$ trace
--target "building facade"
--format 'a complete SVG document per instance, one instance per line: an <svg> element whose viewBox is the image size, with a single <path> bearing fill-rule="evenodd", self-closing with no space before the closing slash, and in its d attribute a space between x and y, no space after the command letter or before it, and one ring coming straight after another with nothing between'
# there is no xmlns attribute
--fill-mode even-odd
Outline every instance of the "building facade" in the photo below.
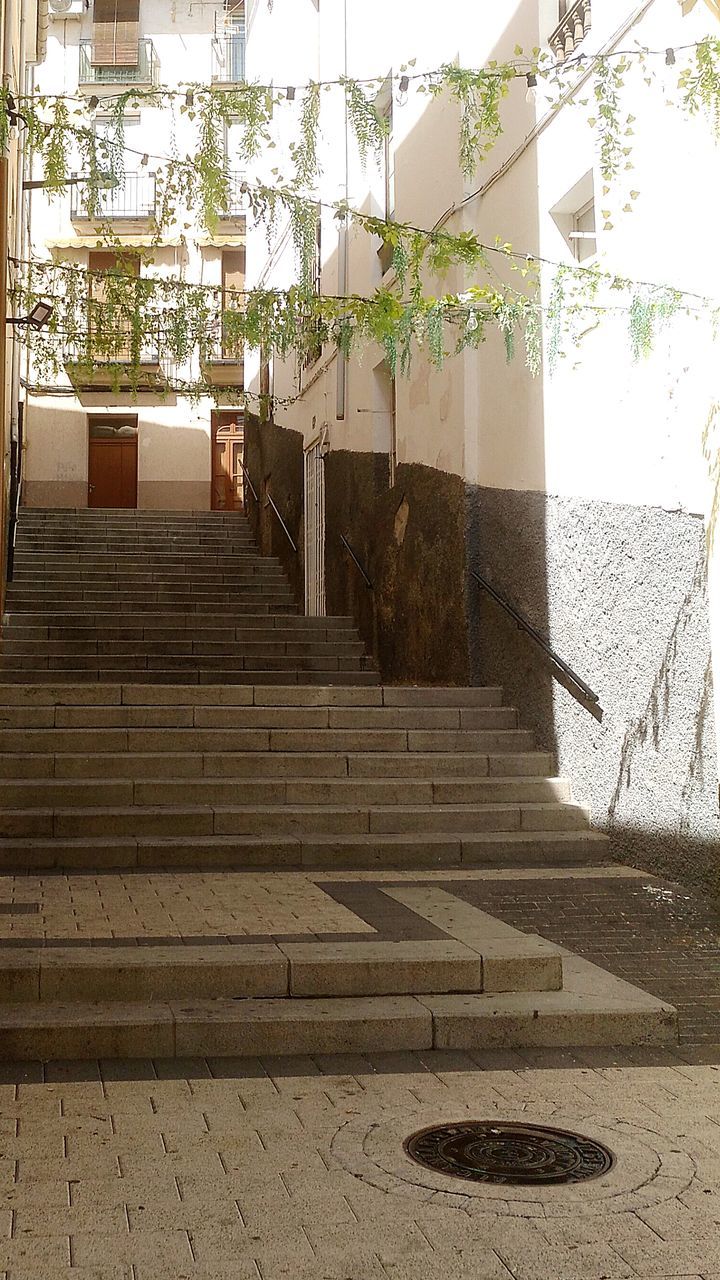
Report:
<svg viewBox="0 0 720 1280"><path fill-rule="evenodd" d="M717 568L717 366L708 318L680 312L659 332L647 358L634 358L627 307L606 306L575 328L554 368L550 320L558 264L578 264L718 298L720 275L703 230L720 194L717 146L709 121L678 109L676 49L720 32L712 5L620 0L519 0L489 9L447 0L440 21L430 0L384 5L368 0L333 5L304 0L259 1L249 9L248 54L259 77L298 88L312 80L389 77L376 102L389 118L389 137L379 164L361 165L336 93L322 95L321 198L422 227L473 231L490 247L498 240L554 264L543 270L543 358L536 377L519 357L509 362L499 332L436 369L420 351L408 377L392 378L380 347L346 362L329 343L306 367L247 356L250 386L266 383L280 402L270 422L249 418L246 443L248 470L261 500L250 508L264 546L278 551L309 608L354 614L387 679L413 682L502 684L542 744L552 749L622 856L711 880L720 836L712 676L720 655ZM514 83L503 109L504 132L473 180L464 180L457 160L458 107L444 98L399 91L398 70L427 71L445 62L477 67L538 46L558 57L620 52L640 45L658 52L643 71L629 71L621 96L632 129L630 169L605 191L584 68L559 111L538 86ZM377 241L322 209L319 288L327 294L369 293L392 278ZM269 250L249 232L250 283L284 287L295 275L289 229L281 227ZM475 576L484 580L537 629L596 697L564 676ZM436 288L462 291L473 278L454 268ZM300 550L296 556L266 499L270 494Z"/></svg>
<svg viewBox="0 0 720 1280"><path fill-rule="evenodd" d="M23 121L17 110L31 80L33 65L42 60L46 50L48 22L48 0L3 0L0 10L0 60L7 112L6 132L7 144L0 158L0 257L3 263L0 278L0 307L4 321L0 333L0 421L2 433L2 471L0 477L0 561L3 569L0 581L0 607L2 602L18 490L22 447L22 419L20 377L22 348L18 336L18 327L7 323L7 319L21 319L11 312L12 291L17 272L16 261L22 254L28 233L28 202L23 189L26 155Z"/></svg>
<svg viewBox="0 0 720 1280"><path fill-rule="evenodd" d="M225 510L242 507L242 411L232 403L243 383L242 362L228 356L220 334L201 369L197 353L183 364L169 362L160 333L142 351L140 381L132 388L97 359L92 373L77 367L73 335L68 335L64 371L53 387L31 377L28 391L24 499L29 506ZM191 127L172 98L159 100L128 104L124 120L124 174L121 182L100 192L100 209L89 208L80 158L66 193L51 200L42 188L43 159L37 158L33 171L31 260L50 259L98 274L89 288L102 289L101 274L112 269L213 287L220 293L243 287L245 275L245 216L234 197L209 235L180 200L175 221L156 234L157 173L177 146L189 143ZM162 0L127 0L120 9L108 0L51 0L47 55L33 77L36 90L86 104L97 136L111 136L113 106L123 92L161 87L172 90L194 82L230 88L242 82L245 74L245 15L243 3L166 3ZM189 395L183 392L198 381L218 389L217 394ZM233 169L231 191L237 194L240 175ZM232 137L227 137L228 163L232 169ZM123 362L122 344L112 363ZM109 234L97 235L99 221Z"/></svg>

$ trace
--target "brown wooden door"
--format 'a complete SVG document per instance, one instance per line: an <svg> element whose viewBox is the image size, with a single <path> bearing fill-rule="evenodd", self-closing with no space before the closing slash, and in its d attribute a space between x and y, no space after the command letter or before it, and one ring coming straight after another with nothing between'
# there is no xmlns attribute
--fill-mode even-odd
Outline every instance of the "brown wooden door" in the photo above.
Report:
<svg viewBox="0 0 720 1280"><path fill-rule="evenodd" d="M240 511L244 509L243 458L244 438L241 414L212 411L211 423L212 473L211 496L211 506L213 510Z"/></svg>
<svg viewBox="0 0 720 1280"><path fill-rule="evenodd" d="M112 425L110 418L90 419L88 471L88 506L92 508L137 508L137 478L138 468L137 427L129 421Z"/></svg>

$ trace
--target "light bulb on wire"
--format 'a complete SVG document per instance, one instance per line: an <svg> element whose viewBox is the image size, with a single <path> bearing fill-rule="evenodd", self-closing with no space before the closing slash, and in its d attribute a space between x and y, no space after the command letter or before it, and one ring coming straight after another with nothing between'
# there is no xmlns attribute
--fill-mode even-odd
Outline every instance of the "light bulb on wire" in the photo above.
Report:
<svg viewBox="0 0 720 1280"><path fill-rule="evenodd" d="M537 86L538 82L537 77L533 72L528 73L526 78L527 82L527 91L525 96L527 104L534 104L537 100Z"/></svg>

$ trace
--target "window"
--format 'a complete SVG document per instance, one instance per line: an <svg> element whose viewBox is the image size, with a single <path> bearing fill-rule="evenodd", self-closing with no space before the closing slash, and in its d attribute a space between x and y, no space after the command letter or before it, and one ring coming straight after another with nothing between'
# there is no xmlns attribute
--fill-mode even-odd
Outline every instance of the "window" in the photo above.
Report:
<svg viewBox="0 0 720 1280"><path fill-rule="evenodd" d="M245 285L245 248L222 250L222 311L241 310L243 305L243 292ZM242 360L244 354L230 333L223 332L222 351L222 358Z"/></svg>
<svg viewBox="0 0 720 1280"><path fill-rule="evenodd" d="M552 219L563 240L565 248L569 251L576 262L583 263L595 257L597 252L596 221L596 208L593 172L588 170L549 212Z"/></svg>
<svg viewBox="0 0 720 1280"><path fill-rule="evenodd" d="M573 251L576 261L583 262L595 256L597 251L595 209L593 198L573 214L573 227L569 234Z"/></svg>
<svg viewBox="0 0 720 1280"><path fill-rule="evenodd" d="M393 487L396 479L397 459L397 425L396 380L392 375L387 361L383 360L374 368L373 452L386 454L388 458L388 473L389 487Z"/></svg>
<svg viewBox="0 0 720 1280"><path fill-rule="evenodd" d="M92 66L137 66L139 59L139 0L93 0Z"/></svg>
<svg viewBox="0 0 720 1280"><path fill-rule="evenodd" d="M322 231L321 208L318 204L315 252L311 265L310 290L316 296L320 296L321 292L322 258ZM324 325L320 319L308 322L309 340L307 353L302 364L303 369L307 368L318 360L322 354Z"/></svg>
<svg viewBox="0 0 720 1280"><path fill-rule="evenodd" d="M88 263L88 329L91 333L95 326L102 341L104 355L100 358L113 362L127 362L132 358L131 347L131 337L132 327L130 315L118 313L115 329L110 333L101 327L94 304L109 301L111 297L111 283L95 273L102 273L130 276L140 276L139 256L125 253L120 255L112 251L90 251Z"/></svg>
<svg viewBox="0 0 720 1280"><path fill-rule="evenodd" d="M378 113L386 123L386 131L383 144L383 152L381 164L383 185L381 195L381 206L380 217L386 221L394 221L395 213L395 152L393 134L393 118L392 75L390 75L378 95L375 103ZM392 247L383 243L377 251L383 275L388 271L392 263L393 253Z"/></svg>

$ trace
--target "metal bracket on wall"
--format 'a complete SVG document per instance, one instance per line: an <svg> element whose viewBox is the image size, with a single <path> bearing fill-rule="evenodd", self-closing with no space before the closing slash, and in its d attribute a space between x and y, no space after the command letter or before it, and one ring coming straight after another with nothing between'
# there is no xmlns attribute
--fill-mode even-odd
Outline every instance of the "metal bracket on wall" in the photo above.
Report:
<svg viewBox="0 0 720 1280"><path fill-rule="evenodd" d="M371 580L344 535L340 534L340 540L347 551L359 572L364 580L366 587L370 590L375 590Z"/></svg>
<svg viewBox="0 0 720 1280"><path fill-rule="evenodd" d="M583 702L592 704L588 709L596 718L601 719L603 714L599 704L599 697L552 648L546 638L530 623L484 578L474 570L470 570L470 574L483 589L512 617L519 629L524 630L545 652L556 668L556 679L558 670L581 693Z"/></svg>

